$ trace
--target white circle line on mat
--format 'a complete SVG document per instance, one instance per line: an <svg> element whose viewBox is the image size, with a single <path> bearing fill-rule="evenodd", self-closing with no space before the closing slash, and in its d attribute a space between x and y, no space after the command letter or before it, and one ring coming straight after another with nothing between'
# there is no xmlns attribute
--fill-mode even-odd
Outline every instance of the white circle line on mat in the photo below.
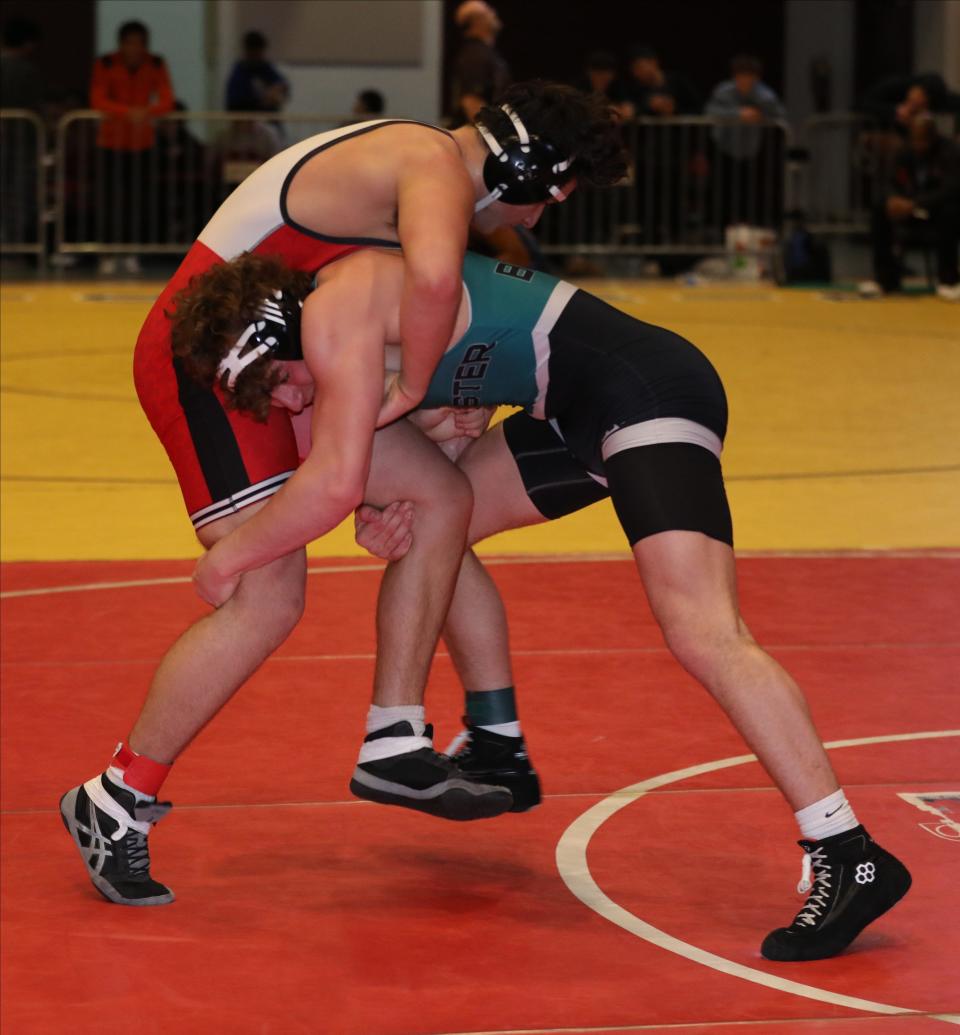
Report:
<svg viewBox="0 0 960 1035"><path fill-rule="evenodd" d="M913 1014L921 1012L911 1008L895 1006L832 992L777 976L727 959L670 935L626 910L608 897L598 886L589 869L587 852L590 841L603 824L615 814L652 790L701 775L757 761L756 755L748 754L713 761L662 774L618 790L587 810L564 831L556 847L556 863L561 877L574 896L605 919L648 942L691 961L725 974L782 992L842 1007L882 1014ZM825 748L830 749L960 736L960 730L941 730L840 740L826 743ZM947 1023L960 1024L955 1015L936 1016Z"/></svg>

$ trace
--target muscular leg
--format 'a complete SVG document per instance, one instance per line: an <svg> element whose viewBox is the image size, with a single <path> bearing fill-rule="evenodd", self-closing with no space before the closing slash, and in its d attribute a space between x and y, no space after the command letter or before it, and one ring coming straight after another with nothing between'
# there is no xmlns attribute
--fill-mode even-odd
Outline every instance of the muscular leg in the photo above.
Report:
<svg viewBox="0 0 960 1035"><path fill-rule="evenodd" d="M738 611L733 551L729 546L699 533L669 532L641 539L634 548L636 562L652 608L673 654L712 694L767 769L795 811L834 792L838 785L809 715L802 693L789 675L754 642ZM510 672L508 634L501 601L495 585L471 552L464 562L443 635L466 688L489 689L509 683L498 680ZM482 437L463 459L462 466L474 486L475 502L468 540L473 543L496 532L545 520L527 495L501 429L495 428Z"/></svg>
<svg viewBox="0 0 960 1035"><path fill-rule="evenodd" d="M284 641L302 616L306 573L305 550L297 551L244 575L233 597L224 606L200 619L181 636L163 658L153 678L144 706L127 742L132 750L162 763L171 763L263 662ZM252 517L265 503L258 503L200 529L197 536L207 549L238 525Z"/></svg>
<svg viewBox="0 0 960 1035"><path fill-rule="evenodd" d="M385 506L397 498L414 502L413 546L401 560L388 565L382 582L377 609L378 647L373 702L382 707L422 703L425 685L464 549L473 496L467 478L408 421L400 421L376 434L365 500L375 506Z"/></svg>
<svg viewBox="0 0 960 1035"><path fill-rule="evenodd" d="M675 531L648 536L632 548L648 599L670 650L687 671L710 692L796 811L838 790L838 784L811 719L802 692L788 673L756 644L739 613L733 550L728 545L697 532Z"/></svg>
<svg viewBox="0 0 960 1035"><path fill-rule="evenodd" d="M498 589L487 571L471 549L464 555L444 630L444 639L465 689L472 691L488 691L513 685L506 614ZM466 451L460 461L460 467L469 479L474 495L474 507L467 540L471 545L497 532L546 521L530 501L504 437L502 423L490 429Z"/></svg>

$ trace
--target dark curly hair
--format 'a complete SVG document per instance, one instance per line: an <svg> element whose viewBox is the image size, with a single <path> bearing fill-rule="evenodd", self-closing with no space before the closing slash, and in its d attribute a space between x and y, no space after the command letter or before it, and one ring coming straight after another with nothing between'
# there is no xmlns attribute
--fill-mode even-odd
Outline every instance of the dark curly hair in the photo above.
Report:
<svg viewBox="0 0 960 1035"><path fill-rule="evenodd" d="M628 162L622 139L618 115L603 98L586 94L570 86L539 80L513 84L496 100L495 105L482 108L476 119L495 131L500 125L509 128L506 115L498 109L500 104L508 104L519 116L530 132L546 139L566 155L576 156L571 171L582 183L600 187L611 186L625 177Z"/></svg>
<svg viewBox="0 0 960 1035"><path fill-rule="evenodd" d="M187 286L175 296L173 309L164 313L172 322L172 351L182 362L187 375L204 387L212 388L217 379L217 368L245 327L255 320L260 303L276 289L290 292L300 299L309 293L312 277L308 273L291 269L278 257L245 253L230 262L219 264L192 278ZM268 354L256 360L240 373L232 390L224 393L227 406L250 414L263 423L267 420L270 408L270 393L283 379L283 374ZM226 390L225 374L219 386Z"/></svg>

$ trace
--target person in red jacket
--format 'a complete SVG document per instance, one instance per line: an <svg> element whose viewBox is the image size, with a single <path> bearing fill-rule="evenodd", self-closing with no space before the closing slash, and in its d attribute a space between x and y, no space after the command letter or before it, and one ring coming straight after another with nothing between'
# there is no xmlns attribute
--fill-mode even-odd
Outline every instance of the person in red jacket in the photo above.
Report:
<svg viewBox="0 0 960 1035"><path fill-rule="evenodd" d="M90 106L106 115L99 125L96 181L100 190L97 200L98 228L103 240L118 243L136 243L146 226L144 215L155 192L151 188L155 165L153 154L155 142L154 118L174 109L174 96L164 58L148 52L149 34L147 27L139 21L129 21L119 27L117 51L101 57L95 62L90 92ZM118 269L115 256L103 255L100 265L100 273L111 276ZM137 254L126 254L123 265L128 273L140 272Z"/></svg>

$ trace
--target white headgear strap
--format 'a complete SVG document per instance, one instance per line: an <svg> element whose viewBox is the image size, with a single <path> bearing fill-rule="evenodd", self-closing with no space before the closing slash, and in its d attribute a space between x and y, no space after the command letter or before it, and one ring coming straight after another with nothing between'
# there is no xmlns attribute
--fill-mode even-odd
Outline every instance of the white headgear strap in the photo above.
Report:
<svg viewBox="0 0 960 1035"><path fill-rule="evenodd" d="M273 292L273 298L264 299L258 308L258 316L262 317L247 326L218 366L217 375L220 380L224 374L228 374L227 389L233 389L240 373L258 359L277 348L280 339L275 335L264 335L269 322L277 326L282 330L286 330L286 322L277 301L282 300L282 292L278 289ZM255 337L255 344L248 346L251 337Z"/></svg>
<svg viewBox="0 0 960 1035"><path fill-rule="evenodd" d="M514 128L523 152L530 152L530 137L525 125L511 106L504 104L499 107L509 118ZM473 124L492 153L500 162L507 163L508 157L496 137L480 122ZM505 181L495 187L485 196L475 203L474 212L480 212L500 198L509 185ZM552 166L552 171L556 174L566 171L575 160L571 157ZM556 185L549 185L548 192L558 201L564 201L567 196Z"/></svg>

